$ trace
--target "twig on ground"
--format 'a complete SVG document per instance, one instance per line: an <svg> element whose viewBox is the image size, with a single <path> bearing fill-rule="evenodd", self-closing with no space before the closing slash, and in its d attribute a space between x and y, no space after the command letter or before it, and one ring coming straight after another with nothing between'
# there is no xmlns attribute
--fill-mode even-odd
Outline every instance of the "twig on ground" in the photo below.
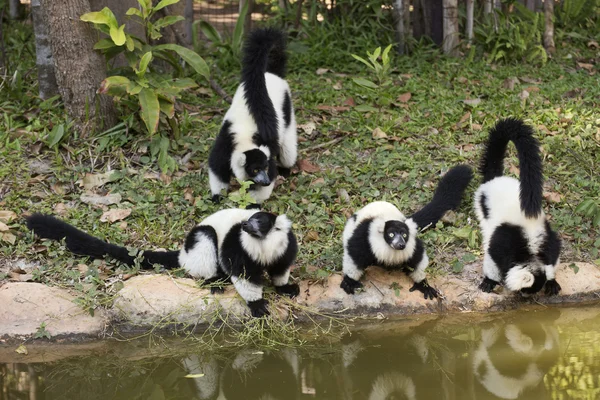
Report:
<svg viewBox="0 0 600 400"><path fill-rule="evenodd" d="M302 153L330 146L338 143L342 141L346 137L342 136L327 142L317 145L306 148L300 150Z"/></svg>

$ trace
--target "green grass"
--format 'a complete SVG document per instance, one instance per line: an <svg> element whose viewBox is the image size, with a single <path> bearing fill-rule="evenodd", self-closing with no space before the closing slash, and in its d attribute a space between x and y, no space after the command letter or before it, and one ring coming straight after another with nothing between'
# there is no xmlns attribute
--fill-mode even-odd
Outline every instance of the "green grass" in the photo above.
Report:
<svg viewBox="0 0 600 400"><path fill-rule="evenodd" d="M600 227L593 225L592 220L575 211L580 202L591 198L600 203L600 182L596 176L600 162L600 88L597 64L594 75L576 65L594 57L594 48L565 46L546 66L496 65L446 58L428 47L417 48L414 56L393 58L392 85L374 93L351 82L353 77L373 78L349 52L362 55L380 45L371 35L350 44L351 51L345 51L339 41L318 41L313 34L290 45L303 51L291 54L289 80L293 93L298 124L315 123L316 129L310 136L299 128L300 156L321 167L318 173L297 172L277 187L264 209L290 216L301 246L293 276L319 278L341 270L342 253L341 234L347 217L369 201L388 200L408 215L428 202L442 173L460 162L476 167L488 129L501 117L516 116L535 126L544 156L546 191L560 195L559 202L546 202L544 208L564 241L563 261L600 261ZM229 200L220 205L211 204L205 160L228 105L215 95L205 95L206 90L186 94L187 110L182 117L182 139L172 143L172 153L178 160L190 154L186 167L173 175L155 180L157 168L147 150L147 140L123 129L98 138L80 137L71 132L56 150L42 145L53 125L66 123L59 102L41 103L36 97L35 74L31 58L17 66L27 79L0 95L0 210L11 210L19 216L31 212L53 213L59 203L66 211L61 218L94 235L128 247L179 249L188 231L202 218L222 208L236 206ZM134 269L119 266L110 260L92 263L68 253L61 244L36 241L19 219L8 222L15 243L0 240L0 251L5 259L25 259L36 264L34 280L78 290L82 305L89 309L109 303L125 273L139 273ZM462 270L462 264L481 257L478 229L470 200L480 176L476 177L461 208L450 218L422 234L431 260L429 274L441 275ZM76 183L87 173L103 173L109 170L120 170L119 177L96 191L122 194L121 205L99 208L81 202L82 187ZM107 208L132 208L125 224L100 222L100 217ZM232 94L238 81L238 71L232 70L219 75L220 83ZM377 111L361 112L352 107L342 111L323 111L322 107L343 106L350 97L357 106L371 106ZM44 163L50 170L40 175L30 166L34 160ZM504 80L513 76L522 80L511 90L503 88ZM388 135L388 139L372 139L372 130L378 127ZM480 104L471 107L460 100L480 98ZM520 98L521 91L536 86L525 101ZM397 100L399 94L412 93L407 104ZM81 274L77 265L85 263L92 267ZM513 150L507 164L518 166ZM317 68L327 68L331 71L317 76ZM349 193L350 203L346 203L340 189ZM7 270L0 270L0 278L8 279Z"/></svg>

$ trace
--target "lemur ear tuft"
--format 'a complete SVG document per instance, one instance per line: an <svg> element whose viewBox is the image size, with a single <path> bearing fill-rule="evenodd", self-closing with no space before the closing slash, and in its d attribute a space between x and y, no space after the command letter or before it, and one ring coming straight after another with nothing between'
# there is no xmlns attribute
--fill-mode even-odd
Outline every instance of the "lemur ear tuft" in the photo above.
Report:
<svg viewBox="0 0 600 400"><path fill-rule="evenodd" d="M277 217L275 223L275 228L287 231L291 229L292 225L292 223L290 219L284 214Z"/></svg>

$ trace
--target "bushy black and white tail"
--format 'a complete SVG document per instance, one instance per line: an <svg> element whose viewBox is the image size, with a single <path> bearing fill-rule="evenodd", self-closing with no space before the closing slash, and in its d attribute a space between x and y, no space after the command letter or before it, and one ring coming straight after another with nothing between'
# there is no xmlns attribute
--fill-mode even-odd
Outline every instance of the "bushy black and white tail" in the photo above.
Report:
<svg viewBox="0 0 600 400"><path fill-rule="evenodd" d="M515 145L518 154L520 173L520 201L521 209L527 217L535 218L540 215L542 208L543 179L541 158L538 141L533 136L533 129L518 119L510 118L499 121L490 131L489 139L486 144L480 167L484 183L502 175L504 168L503 162L508 142L512 141Z"/></svg>
<svg viewBox="0 0 600 400"><path fill-rule="evenodd" d="M59 241L65 239L67 248L73 253L97 259L103 258L109 256L128 265L133 266L135 257L130 255L128 250L124 247L110 244L92 236L76 228L71 225L52 216L36 213L26 218L28 228L34 232L38 237L55 240ZM178 257L179 251L158 252L156 251L144 251L141 267L149 269L155 264L159 264L169 269L179 268Z"/></svg>
<svg viewBox="0 0 600 400"><path fill-rule="evenodd" d="M473 176L471 168L466 165L458 165L449 170L441 179L434 193L433 199L427 205L410 217L417 224L419 228L423 228L431 224L436 224L445 213L450 210L455 209L459 206L464 193Z"/></svg>
<svg viewBox="0 0 600 400"><path fill-rule="evenodd" d="M278 147L269 145L277 144L278 138L277 132L278 126L276 112L267 91L265 76L266 72L273 73L281 78L285 78L285 73L287 61L287 56L285 52L286 42L284 33L276 29L270 28L253 30L248 36L245 43L241 81L244 85L246 102L251 114L257 125L259 135L262 141L274 149Z"/></svg>

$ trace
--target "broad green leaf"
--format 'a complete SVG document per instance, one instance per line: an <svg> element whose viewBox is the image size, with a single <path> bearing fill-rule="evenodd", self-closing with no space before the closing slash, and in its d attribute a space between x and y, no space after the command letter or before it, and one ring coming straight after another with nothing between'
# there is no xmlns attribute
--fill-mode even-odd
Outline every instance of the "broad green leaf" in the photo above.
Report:
<svg viewBox="0 0 600 400"><path fill-rule="evenodd" d="M150 135L153 135L157 130L159 121L160 107L157 95L152 89L143 88L138 95L141 108L141 117L145 124L147 128Z"/></svg>
<svg viewBox="0 0 600 400"><path fill-rule="evenodd" d="M364 87L372 89L378 89L378 85L371 81L364 78L353 78L353 81L357 84Z"/></svg>
<svg viewBox="0 0 600 400"><path fill-rule="evenodd" d="M129 85L128 94L132 95L136 95L140 93L140 92L143 88L143 86L139 85L137 85L132 82L132 83L133 84Z"/></svg>
<svg viewBox="0 0 600 400"><path fill-rule="evenodd" d="M170 82L168 83L172 86L181 89L187 89L192 88L197 86L196 82L194 81L190 78L185 78L181 79L177 79Z"/></svg>
<svg viewBox="0 0 600 400"><path fill-rule="evenodd" d="M454 273L460 273L464 269L464 265L462 261L456 260L452 265L452 269Z"/></svg>
<svg viewBox="0 0 600 400"><path fill-rule="evenodd" d="M587 210L588 209L594 205L594 200L590 199L587 199L580 203L576 209L575 210L576 212L580 213L585 213Z"/></svg>
<svg viewBox="0 0 600 400"><path fill-rule="evenodd" d="M377 60L381 53L381 47L377 47L371 57L373 60Z"/></svg>
<svg viewBox="0 0 600 400"><path fill-rule="evenodd" d="M353 108L355 110L359 112L375 112L379 111L375 108L371 106L367 105L359 105Z"/></svg>
<svg viewBox="0 0 600 400"><path fill-rule="evenodd" d="M186 19L182 16L166 16L166 17L159 19L158 20L154 22L154 28L159 29L173 24Z"/></svg>
<svg viewBox="0 0 600 400"><path fill-rule="evenodd" d="M391 49L394 46L391 44L387 46L383 52L382 57L382 62L384 66L388 64L389 62L389 53Z"/></svg>
<svg viewBox="0 0 600 400"><path fill-rule="evenodd" d="M65 132L65 128L63 124L58 124L60 125L55 125L52 130L49 134L47 139L47 143L48 147L52 148L54 147L60 142L63 137Z"/></svg>
<svg viewBox="0 0 600 400"><path fill-rule="evenodd" d="M593 226L597 226L600 227L600 210L597 210L596 216L595 217L593 221Z"/></svg>
<svg viewBox="0 0 600 400"><path fill-rule="evenodd" d="M99 12L92 12L84 14L79 19L86 22L90 22L96 24L101 24L110 25L110 20L109 16L105 13L101 11Z"/></svg>
<svg viewBox="0 0 600 400"><path fill-rule="evenodd" d="M126 46L127 50L131 52L132 51L135 49L135 44L131 36L130 35L126 35Z"/></svg>
<svg viewBox="0 0 600 400"><path fill-rule="evenodd" d="M135 8L129 8L126 13L126 15L130 16L131 15L135 15L141 18L143 18L141 11Z"/></svg>
<svg viewBox="0 0 600 400"><path fill-rule="evenodd" d="M121 97L126 95L129 91L130 87L133 83L127 78L122 76L112 76L107 78L102 81L97 93L106 94L113 96Z"/></svg>
<svg viewBox="0 0 600 400"><path fill-rule="evenodd" d="M152 52L146 52L142 57L140 61L138 72L138 76L143 77L145 74L148 68L149 63L152 59Z"/></svg>
<svg viewBox="0 0 600 400"><path fill-rule="evenodd" d="M189 64L198 73L203 76L208 80L210 76L209 69L207 64L202 57L193 51L182 46L177 45L173 44L165 44L163 45L159 45L154 47L154 49L159 50L171 50L175 52Z"/></svg>
<svg viewBox="0 0 600 400"><path fill-rule="evenodd" d="M353 58L354 58L359 61L365 64L368 68L373 69L374 69L373 65L369 62L363 58L354 54L351 54Z"/></svg>
<svg viewBox="0 0 600 400"><path fill-rule="evenodd" d="M243 37L243 31L245 19L248 12L249 6L250 1L245 1L242 10L241 10L237 20L236 25L234 29L232 41L232 46L234 50L234 54L240 50Z"/></svg>
<svg viewBox="0 0 600 400"><path fill-rule="evenodd" d="M96 50L102 50L111 48L115 46L115 43L109 38L105 38L100 40L92 47Z"/></svg>
<svg viewBox="0 0 600 400"><path fill-rule="evenodd" d="M115 27L111 26L110 29L110 36L113 41L117 46L121 46L125 43L126 39L124 31L125 25L123 25L119 27Z"/></svg>
<svg viewBox="0 0 600 400"><path fill-rule="evenodd" d="M201 20L196 22L204 34L211 42L218 43L222 42L222 39L220 34L219 33L212 25L205 21Z"/></svg>
<svg viewBox="0 0 600 400"><path fill-rule="evenodd" d="M179 0L161 0L153 9L154 12L158 11L163 8L173 4L175 4L179 2Z"/></svg>
<svg viewBox="0 0 600 400"><path fill-rule="evenodd" d="M164 114L169 118L173 118L174 116L174 103L168 99L167 99L163 97L159 97L160 111Z"/></svg>

